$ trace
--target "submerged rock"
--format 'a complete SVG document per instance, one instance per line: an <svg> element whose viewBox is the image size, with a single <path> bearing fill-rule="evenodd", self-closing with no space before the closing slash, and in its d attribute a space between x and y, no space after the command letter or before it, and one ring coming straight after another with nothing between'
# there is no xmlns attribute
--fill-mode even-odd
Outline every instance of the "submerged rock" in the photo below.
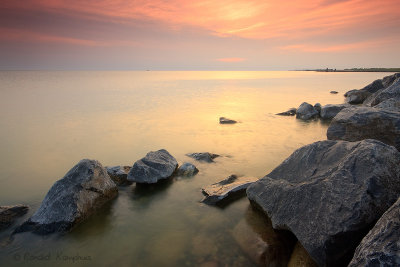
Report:
<svg viewBox="0 0 400 267"><path fill-rule="evenodd" d="M295 235L319 266L341 266L349 262L355 249L363 237L381 216L397 199L400 193L400 152L393 147L375 140L364 140L359 142L331 141L327 140L314 143L303 147L297 150L274 170L263 178L249 186L247 190L247 195L250 201L262 209L271 220L274 228L289 230Z"/></svg>
<svg viewBox="0 0 400 267"><path fill-rule="evenodd" d="M336 140L357 141L365 139L376 139L393 146L400 150L400 113L386 110L368 107L351 107L344 109L337 114L332 121L327 131L327 138L330 140Z"/></svg>
<svg viewBox="0 0 400 267"><path fill-rule="evenodd" d="M400 266L400 197L383 215L378 221L371 231L365 236L360 244L355 251L354 256L349 266Z"/></svg>
<svg viewBox="0 0 400 267"><path fill-rule="evenodd" d="M336 91L330 91L331 94L338 94L338 92Z"/></svg>
<svg viewBox="0 0 400 267"><path fill-rule="evenodd" d="M201 152L199 153L189 153L185 155L192 158L193 158L199 161L203 161L211 163L212 162L214 162L214 159L218 157L220 155L207 152Z"/></svg>
<svg viewBox="0 0 400 267"><path fill-rule="evenodd" d="M247 187L254 182L258 180L257 178L253 177L239 177L235 175L231 175L223 180L219 182L203 188L202 189L203 194L207 196L205 198L202 202L210 205L214 205L219 203L223 201L226 202L237 197L240 193L244 193Z"/></svg>
<svg viewBox="0 0 400 267"><path fill-rule="evenodd" d="M129 166L114 166L110 167L106 167L107 172L111 179L118 185L127 185L133 183L129 181L127 179L128 172L130 171L131 167Z"/></svg>
<svg viewBox="0 0 400 267"><path fill-rule="evenodd" d="M28 212L29 208L28 206L24 205L15 205L11 206L0 206L0 230L2 230L10 226L14 222L16 218L22 216Z"/></svg>
<svg viewBox="0 0 400 267"><path fill-rule="evenodd" d="M275 115L286 116L292 116L296 115L296 113L297 109L295 108L290 108L290 109L284 112L278 113Z"/></svg>
<svg viewBox="0 0 400 267"><path fill-rule="evenodd" d="M298 119L307 120L317 117L318 117L319 114L317 110L310 104L306 102L303 102L299 107L297 110L296 114L296 118Z"/></svg>
<svg viewBox="0 0 400 267"><path fill-rule="evenodd" d="M219 119L219 123L222 124L233 124L237 123L237 121L223 117L220 117Z"/></svg>
<svg viewBox="0 0 400 267"><path fill-rule="evenodd" d="M117 196L118 192L116 184L111 180L106 171L98 161L93 160L83 159L76 165L61 179L56 182L51 188L44 199L39 208L33 215L33 216L16 229L14 233L32 231L39 234L49 234L55 232L65 232L70 230L107 202Z"/></svg>
<svg viewBox="0 0 400 267"><path fill-rule="evenodd" d="M186 177L193 176L199 172L199 171L196 166L191 163L185 162L185 163L180 166L179 165L178 171L178 175L183 176L188 176Z"/></svg>
<svg viewBox="0 0 400 267"><path fill-rule="evenodd" d="M156 151L152 151L147 153L145 157L135 162L133 166L129 172L127 180L133 182L150 184L157 183L159 180L166 179L172 176L178 166L176 159L167 151L164 149Z"/></svg>
<svg viewBox="0 0 400 267"><path fill-rule="evenodd" d="M351 106L348 104L328 104L324 106L321 109L320 115L321 119L323 119L327 120L332 119L343 109Z"/></svg>

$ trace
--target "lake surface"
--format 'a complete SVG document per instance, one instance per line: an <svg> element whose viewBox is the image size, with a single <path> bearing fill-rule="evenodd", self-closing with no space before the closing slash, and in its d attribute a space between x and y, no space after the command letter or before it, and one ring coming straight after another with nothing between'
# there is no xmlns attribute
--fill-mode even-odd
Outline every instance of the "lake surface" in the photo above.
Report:
<svg viewBox="0 0 400 267"><path fill-rule="evenodd" d="M291 117L281 117L273 114L298 106L303 102L327 104L344 103L343 93L350 89L359 88L390 73L328 73L306 72L118 72L89 72L1 71L0 79L0 205L28 204L31 208L28 214L7 230L0 233L0 262L2 266L26 265L35 266L83 266L88 264L102 266L118 265L125 266L251 266L256 264L238 241L238 229L254 229L253 221L259 219L245 197L224 208L208 206L202 203L201 187L221 180L232 174L261 177L268 173L299 147L320 140L325 140L328 124L319 121L303 122ZM132 165L148 152L166 148L180 162L193 162L201 172L191 178L178 178L147 190L141 190L133 186L119 187L119 196L99 212L64 236L53 235L43 237L28 233L16 235L11 241L8 237L13 229L33 214L54 182L61 178L82 158L97 159L105 166ZM211 164L196 162L184 154L206 151L222 155ZM233 125L220 125L218 121L220 115L240 121ZM331 90L339 91L337 95L329 94Z"/></svg>

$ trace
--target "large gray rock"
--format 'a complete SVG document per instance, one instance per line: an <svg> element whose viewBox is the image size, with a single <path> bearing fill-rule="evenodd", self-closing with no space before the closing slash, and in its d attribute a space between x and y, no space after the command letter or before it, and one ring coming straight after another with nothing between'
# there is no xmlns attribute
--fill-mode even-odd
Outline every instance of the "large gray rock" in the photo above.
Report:
<svg viewBox="0 0 400 267"><path fill-rule="evenodd" d="M172 176L178 166L176 159L167 151L164 149L156 151L152 151L147 153L145 157L135 162L133 166L129 172L127 180L133 182L150 184L157 183L159 180L166 179Z"/></svg>
<svg viewBox="0 0 400 267"><path fill-rule="evenodd" d="M350 106L349 104L328 104L324 106L321 109L320 115L321 119L323 119L327 120L332 119L343 109Z"/></svg>
<svg viewBox="0 0 400 267"><path fill-rule="evenodd" d="M214 162L214 159L220 155L216 154L215 154L207 152L202 152L198 153L189 153L185 155L192 158L193 158L199 161L204 161L209 163Z"/></svg>
<svg viewBox="0 0 400 267"><path fill-rule="evenodd" d="M297 150L279 166L266 176L248 187L247 192L248 197L251 202L262 209L271 219L274 228L288 230L295 234L300 242L319 266L340 266L349 262L354 250L365 235L382 215L397 199L400 193L400 152L393 147L375 140L364 140L359 142L331 141L327 140L314 143L303 147Z"/></svg>
<svg viewBox="0 0 400 267"><path fill-rule="evenodd" d="M350 104L360 104L364 102L371 94L371 93L367 91L354 89L347 92L346 92L344 96L346 97L346 102Z"/></svg>
<svg viewBox="0 0 400 267"><path fill-rule="evenodd" d="M400 149L400 113L387 110L368 107L352 107L344 109L337 114L332 121L327 131L327 138L330 140L336 140L357 141L365 139L376 139Z"/></svg>
<svg viewBox="0 0 400 267"><path fill-rule="evenodd" d="M110 167L106 167L107 172L111 179L118 185L128 185L132 183L133 182L128 181L127 178L128 172L130 171L131 167L129 166L114 166Z"/></svg>
<svg viewBox="0 0 400 267"><path fill-rule="evenodd" d="M2 230L8 227L14 222L16 218L21 216L27 213L29 207L25 205L14 205L12 206L0 206L0 230Z"/></svg>
<svg viewBox="0 0 400 267"><path fill-rule="evenodd" d="M15 230L15 233L21 232L32 231L39 234L47 234L55 232L63 232L68 231L110 200L117 196L118 192L116 184L111 180L106 171L98 161L94 160L83 159L76 165L61 179L56 182L51 188L45 197L38 210L34 213L32 217Z"/></svg>
<svg viewBox="0 0 400 267"><path fill-rule="evenodd" d="M297 119L308 120L313 118L318 117L319 114L317 110L310 104L306 102L303 102L298 108L296 113L296 117Z"/></svg>
<svg viewBox="0 0 400 267"><path fill-rule="evenodd" d="M392 98L398 100L396 101L400 101L400 78L397 78L390 86L375 93L369 97L365 100L364 105L369 106L375 106L379 104L384 101Z"/></svg>
<svg viewBox="0 0 400 267"><path fill-rule="evenodd" d="M400 197L383 215L378 221L374 227L364 238L356 250L353 258L349 265L350 266L400 266Z"/></svg>
<svg viewBox="0 0 400 267"><path fill-rule="evenodd" d="M386 100L385 100L379 103L379 104L373 107L377 108L387 110L395 112L400 112L400 101L399 99L391 98Z"/></svg>
<svg viewBox="0 0 400 267"><path fill-rule="evenodd" d="M196 166L191 163L185 162L185 163L180 166L179 165L178 171L178 175L183 176L189 177L192 176L196 175L199 171Z"/></svg>

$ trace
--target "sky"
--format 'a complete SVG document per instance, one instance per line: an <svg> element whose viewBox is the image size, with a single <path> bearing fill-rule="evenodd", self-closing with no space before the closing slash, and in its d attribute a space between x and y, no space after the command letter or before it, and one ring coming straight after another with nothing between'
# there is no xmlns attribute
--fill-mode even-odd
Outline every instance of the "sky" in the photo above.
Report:
<svg viewBox="0 0 400 267"><path fill-rule="evenodd" d="M285 70L319 68L386 67L400 67L400 0L201 0L195 1L179 0L0 0L0 70L38 69L53 70Z"/></svg>

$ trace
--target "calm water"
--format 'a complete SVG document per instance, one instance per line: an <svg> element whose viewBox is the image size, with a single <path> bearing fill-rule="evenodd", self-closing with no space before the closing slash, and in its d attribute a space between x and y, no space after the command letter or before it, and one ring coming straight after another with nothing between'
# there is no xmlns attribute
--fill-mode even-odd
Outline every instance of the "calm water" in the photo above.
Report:
<svg viewBox="0 0 400 267"><path fill-rule="evenodd" d="M343 92L360 87L388 74L378 73L256 72L0 72L0 205L23 203L31 207L31 211L8 230L0 233L0 263L4 266L21 265L60 266L107 265L136 266L249 266L255 264L240 244L241 232L257 231L251 222L258 219L245 197L223 209L208 206L199 202L202 198L201 187L220 180L231 174L261 177L268 173L297 148L312 142L326 139L327 125L319 121L301 122L292 117L281 117L274 114L299 105L304 101L314 104L343 103ZM180 162L193 162L201 171L193 178L177 178L170 182L146 191L134 187L120 187L119 197L98 213L66 235L42 237L27 233L18 235L10 242L7 237L16 225L29 217L38 207L52 184L83 158L98 159L104 166L131 165L150 151L165 148ZM223 155L217 159L215 164L198 163L185 156L186 153L207 151ZM220 125L217 120L221 115L241 122L234 125ZM78 255L80 260L73 262L70 258ZM329 94L331 90L340 91L337 95Z"/></svg>

